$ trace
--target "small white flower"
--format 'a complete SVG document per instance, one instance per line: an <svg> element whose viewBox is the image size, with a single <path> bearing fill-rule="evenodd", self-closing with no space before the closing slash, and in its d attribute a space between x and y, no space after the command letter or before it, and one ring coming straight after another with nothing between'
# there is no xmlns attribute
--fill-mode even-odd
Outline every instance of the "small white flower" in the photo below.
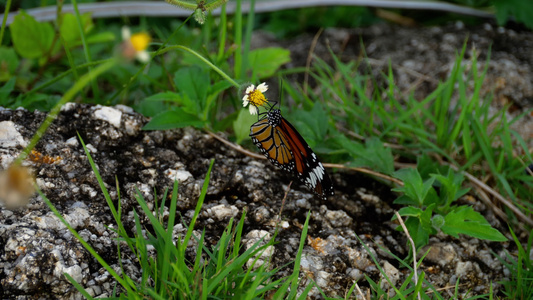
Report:
<svg viewBox="0 0 533 300"><path fill-rule="evenodd" d="M245 89L245 94L243 98L242 97L243 103L243 107L249 106L250 114L254 115L258 114L258 107L263 105L268 102L268 101L264 95L264 93L268 90L268 86L263 82L256 87L252 84Z"/></svg>

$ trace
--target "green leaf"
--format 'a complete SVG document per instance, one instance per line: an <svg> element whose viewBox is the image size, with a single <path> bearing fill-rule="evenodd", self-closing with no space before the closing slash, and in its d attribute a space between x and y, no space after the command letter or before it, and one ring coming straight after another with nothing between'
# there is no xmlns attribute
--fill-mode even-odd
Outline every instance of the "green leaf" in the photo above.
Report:
<svg viewBox="0 0 533 300"><path fill-rule="evenodd" d="M152 95L144 99L144 101L151 102L166 101L170 101L176 103L181 104L181 98L179 94L174 92L166 91L168 92L163 92Z"/></svg>
<svg viewBox="0 0 533 300"><path fill-rule="evenodd" d="M243 140L249 138L250 130L250 126L257 120L257 116L251 115L247 109L241 109L237 117L233 123L234 132L236 136L236 143L241 144Z"/></svg>
<svg viewBox="0 0 533 300"><path fill-rule="evenodd" d="M54 31L52 25L48 23L39 23L34 18L22 10L19 14L14 17L14 20L10 27L14 47L18 54L23 57L29 59L46 57L49 52L53 42L54 36Z"/></svg>
<svg viewBox="0 0 533 300"><path fill-rule="evenodd" d="M431 177L436 179L436 180L441 186L440 194L440 198L443 204L442 208L444 213L446 213L452 203L467 193L469 190L468 188L462 189L461 188L464 179L463 175L459 173L455 173L452 169L449 169L447 176L439 175L441 174L431 174Z"/></svg>
<svg viewBox="0 0 533 300"><path fill-rule="evenodd" d="M404 207L399 210L398 213L402 216L409 216L416 217L420 216L423 212L422 209L414 207L408 206L409 207ZM395 216L391 219L393 220L396 218Z"/></svg>
<svg viewBox="0 0 533 300"><path fill-rule="evenodd" d="M437 232L431 227L431 217L433 213L434 205L431 205L425 210L413 207L406 207L402 208L397 212L402 216L408 216L407 220L404 222L410 234L414 241L417 248L421 247L427 244L429 239L429 235ZM400 230L402 226L398 226L395 230ZM396 219L393 216L392 220Z"/></svg>
<svg viewBox="0 0 533 300"><path fill-rule="evenodd" d="M331 138L331 142L336 146L334 147L338 149L337 152L340 153L344 154L345 153L350 155L353 156L357 155L358 151L363 151L361 150L363 146L359 141L355 140L348 139L345 135L336 135Z"/></svg>
<svg viewBox="0 0 533 300"><path fill-rule="evenodd" d="M299 110L294 111L291 115L291 120L294 120L294 122L290 122L297 128L298 131L304 138L311 148L318 144L322 144L325 138L327 132L328 126L328 113L326 109L320 103L316 103L313 107L311 111Z"/></svg>
<svg viewBox="0 0 533 300"><path fill-rule="evenodd" d="M233 87L232 83L226 80L221 80L209 86L208 94L211 95L217 95L223 91Z"/></svg>
<svg viewBox="0 0 533 300"><path fill-rule="evenodd" d="M7 81L12 77L19 65L19 59L15 52L13 48L2 46L0 46L0 82Z"/></svg>
<svg viewBox="0 0 533 300"><path fill-rule="evenodd" d="M517 0L495 0L494 5L496 8L496 18L499 25L504 25L510 17L514 17L516 21L521 22L531 29L533 29L533 20L530 13L533 9L533 2L529 1Z"/></svg>
<svg viewBox="0 0 533 300"><path fill-rule="evenodd" d="M149 117L153 117L162 112L162 111L166 111L168 109L169 105L162 102L155 102L141 101L141 102L133 106L133 107L135 111L140 113L145 116Z"/></svg>
<svg viewBox="0 0 533 300"><path fill-rule="evenodd" d="M400 195L398 198L393 201L394 204L405 205L419 206L418 202L410 197L409 197L405 195Z"/></svg>
<svg viewBox="0 0 533 300"><path fill-rule="evenodd" d="M202 119L206 119L206 121L209 117L209 112L213 110L213 106L220 97L219 97L222 92L233 87L233 84L226 80L221 80L213 84L209 85L208 86L208 95L203 108L203 112Z"/></svg>
<svg viewBox="0 0 533 300"><path fill-rule="evenodd" d="M270 77L284 64L290 61L290 51L282 48L274 47L269 48L263 48L250 51L248 56L249 60L248 65L250 67L257 78L263 78Z"/></svg>
<svg viewBox="0 0 533 300"><path fill-rule="evenodd" d="M142 100L139 104L135 106L135 110L139 112L148 117L153 117L164 111L165 111L169 108L170 104L165 102L180 103L180 96L176 93L168 91L170 92L164 92L152 95Z"/></svg>
<svg viewBox="0 0 533 300"><path fill-rule="evenodd" d="M189 114L180 108L175 107L171 110L163 112L153 117L151 121L143 127L143 130L164 130L168 129L181 128L191 126L198 128L202 128L205 124L203 121L199 120L196 116Z"/></svg>
<svg viewBox="0 0 533 300"><path fill-rule="evenodd" d="M181 96L181 103L183 106L184 111L194 115L200 116L203 112L206 101L208 89L210 82L209 75L207 72L196 66L182 68L175 73L174 80Z"/></svg>
<svg viewBox="0 0 533 300"><path fill-rule="evenodd" d="M94 44L110 42L115 41L115 35L111 32L100 32L102 33L98 33L90 34L92 35L86 37L86 40L88 44ZM81 41L79 41L80 46L81 45Z"/></svg>
<svg viewBox="0 0 533 300"><path fill-rule="evenodd" d="M78 25L77 20L75 15L68 13L62 15L62 21L60 29L60 33L62 37L66 43L68 47L72 47L81 44L81 39L80 30L78 29ZM90 32L94 26L92 22L90 13L86 13L81 15L81 20L83 28L84 33L86 34Z"/></svg>
<svg viewBox="0 0 533 300"><path fill-rule="evenodd" d="M403 192L405 195L413 200L413 205L420 207L425 204L428 205L435 201L424 201L429 193L433 189L432 184L435 179L431 178L424 182L416 169L409 168L405 169L400 169L394 173L394 177L398 178L404 182L404 185L405 186L393 189L393 191Z"/></svg>
<svg viewBox="0 0 533 300"><path fill-rule="evenodd" d="M427 231L431 233L431 234L436 233L435 229L432 226L431 219L432 217L435 204L431 204L425 209L419 217L420 223L423 228Z"/></svg>
<svg viewBox="0 0 533 300"><path fill-rule="evenodd" d="M421 226L419 219L412 217L410 217L404 222L409 233L415 244L415 248L418 249L428 244L429 238L429 231L428 231ZM401 226L398 226L398 230L401 229Z"/></svg>
<svg viewBox="0 0 533 300"><path fill-rule="evenodd" d="M9 80L1 87L0 88L0 99L5 100L6 98L7 100L9 95L14 89L16 81L16 78L14 77ZM7 104L2 102L0 102L0 106L4 106Z"/></svg>
<svg viewBox="0 0 533 300"><path fill-rule="evenodd" d="M57 102L59 102L61 97L57 95L53 95L43 94L35 93L37 94L31 94L27 96L23 96L20 104L17 103L17 107L21 106L31 111L35 110L46 111L50 111L54 107Z"/></svg>
<svg viewBox="0 0 533 300"><path fill-rule="evenodd" d="M359 142L350 140L343 136L338 136L333 139L354 158L350 165L356 167L366 167L387 174L392 174L394 170L392 153L390 149L383 146L383 143L378 138L374 137L367 139L365 145L360 144Z"/></svg>
<svg viewBox="0 0 533 300"><path fill-rule="evenodd" d="M385 174L392 175L394 171L394 159L390 148L384 146L382 142L376 137L372 137L367 139L365 145L365 155L360 157L356 161L364 161L367 166L374 170L376 170Z"/></svg>
<svg viewBox="0 0 533 300"><path fill-rule="evenodd" d="M471 207L467 206L461 206L448 213L445 217L445 224L441 228L442 232L453 236L457 238L459 234L463 234L477 238L493 241L507 241L507 238L497 230L491 227L485 218Z"/></svg>
<svg viewBox="0 0 533 300"><path fill-rule="evenodd" d="M430 174L435 173L442 174L446 174L450 168L448 166L442 165L436 160L425 153L417 158L417 169L419 172L422 179L425 180L431 177Z"/></svg>

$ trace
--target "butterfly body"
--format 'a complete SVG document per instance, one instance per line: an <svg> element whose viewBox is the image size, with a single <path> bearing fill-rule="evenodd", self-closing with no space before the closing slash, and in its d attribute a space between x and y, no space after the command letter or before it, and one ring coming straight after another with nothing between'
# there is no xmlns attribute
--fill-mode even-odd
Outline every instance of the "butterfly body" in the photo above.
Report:
<svg viewBox="0 0 533 300"><path fill-rule="evenodd" d="M266 115L252 125L250 135L254 143L269 160L280 169L289 172L295 172L300 182L304 184L324 199L333 194L333 188L332 183L322 164L316 155L298 132L287 120L283 118L279 109L271 109Z"/></svg>

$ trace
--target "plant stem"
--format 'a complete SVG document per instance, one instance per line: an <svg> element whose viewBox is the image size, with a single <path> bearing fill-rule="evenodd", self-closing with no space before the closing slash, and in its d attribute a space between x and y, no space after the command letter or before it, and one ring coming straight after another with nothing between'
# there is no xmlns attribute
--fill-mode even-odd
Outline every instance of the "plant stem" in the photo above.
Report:
<svg viewBox="0 0 533 300"><path fill-rule="evenodd" d="M74 9L80 35L80 36L82 43L85 56L87 63L90 63L92 59L91 58L88 46L85 35L83 24L77 3L77 0L72 0L72 4ZM93 81L91 82L94 100L99 98L99 94L98 89L96 82ZM88 71L91 71L90 67Z"/></svg>
<svg viewBox="0 0 533 300"><path fill-rule="evenodd" d="M230 77L219 68L212 63L201 55L195 51L187 47L179 45L174 45L176 46L170 46L164 49L161 53L164 53L174 49L179 49L188 52L192 54L202 61L211 68L228 81L237 88L241 87L240 86L237 82Z"/></svg>
<svg viewBox="0 0 533 300"><path fill-rule="evenodd" d="M236 0L236 7L234 16L235 20L235 44L237 47L234 58L235 61L234 66L234 74L235 78L240 79L242 74L242 62L243 58L242 47L242 19L241 4L242 0Z"/></svg>
<svg viewBox="0 0 533 300"><path fill-rule="evenodd" d="M7 0L6 6L4 12L3 20L2 21L2 25L0 29L0 45L2 45L3 37L6 26L8 14L9 14L9 10L11 5L11 1L13 0Z"/></svg>

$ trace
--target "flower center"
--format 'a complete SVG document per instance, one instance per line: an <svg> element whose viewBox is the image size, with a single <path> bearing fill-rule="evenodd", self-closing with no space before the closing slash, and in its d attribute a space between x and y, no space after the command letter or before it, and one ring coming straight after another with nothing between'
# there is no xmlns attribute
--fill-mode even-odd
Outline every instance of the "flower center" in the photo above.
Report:
<svg viewBox="0 0 533 300"><path fill-rule="evenodd" d="M142 51L146 49L151 40L151 37L146 33L136 33L131 36L130 40L133 46L136 51Z"/></svg>
<svg viewBox="0 0 533 300"><path fill-rule="evenodd" d="M249 93L248 98L249 96L249 102L254 105L257 106L261 106L268 101L262 92L256 89Z"/></svg>

